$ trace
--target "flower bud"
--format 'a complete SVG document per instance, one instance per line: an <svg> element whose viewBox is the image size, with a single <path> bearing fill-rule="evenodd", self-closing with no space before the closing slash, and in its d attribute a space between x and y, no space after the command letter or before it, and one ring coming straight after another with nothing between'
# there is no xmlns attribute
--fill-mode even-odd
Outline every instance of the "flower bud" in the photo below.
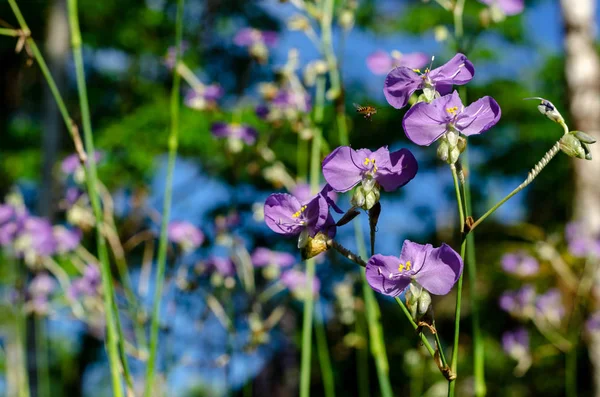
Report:
<svg viewBox="0 0 600 397"><path fill-rule="evenodd" d="M459 136L457 144L457 148L459 149L460 153L464 152L467 146L467 140L463 137Z"/></svg>
<svg viewBox="0 0 600 397"><path fill-rule="evenodd" d="M449 164L454 164L458 161L460 154L460 150L457 148L459 147L453 147L449 152L449 154L447 162Z"/></svg>
<svg viewBox="0 0 600 397"><path fill-rule="evenodd" d="M578 158L582 159L591 160L592 158L590 150L588 144L595 143L595 139L589 135L581 131L573 131L564 135L560 140L560 149L569 156Z"/></svg>
<svg viewBox="0 0 600 397"><path fill-rule="evenodd" d="M452 130L451 130L446 133L446 138L451 148L457 147L459 135L456 131Z"/></svg>
<svg viewBox="0 0 600 397"><path fill-rule="evenodd" d="M587 134L582 131L572 131L569 133L575 135L576 138L583 143L588 144L592 144L596 142L596 140L591 136Z"/></svg>
<svg viewBox="0 0 600 397"><path fill-rule="evenodd" d="M539 97L533 97L531 98L525 98L526 100L533 99L537 99L542 101L538 106L538 110L547 117L551 120L557 123L562 124L565 122L561 114L551 102L543 98Z"/></svg>
<svg viewBox="0 0 600 397"><path fill-rule="evenodd" d="M361 185L359 187L355 189L354 193L351 199L351 204L356 207L362 207L365 203L365 194Z"/></svg>
<svg viewBox="0 0 600 397"><path fill-rule="evenodd" d="M369 210L374 207L377 202L379 202L380 196L380 192L378 188L376 188L367 193L366 197L365 198L365 204L362 208L366 210Z"/></svg>
<svg viewBox="0 0 600 397"><path fill-rule="evenodd" d="M434 87L427 87L427 86L423 88L423 94L426 102L430 103L431 102L435 99L436 95L436 91Z"/></svg>
<svg viewBox="0 0 600 397"><path fill-rule="evenodd" d="M429 293L424 289L420 285L413 281L410 285L405 294L406 300L406 304L410 311L412 317L415 322L419 322L422 317L426 314L431 304L431 297Z"/></svg>
<svg viewBox="0 0 600 397"><path fill-rule="evenodd" d="M292 31L305 31L309 29L310 27L310 23L308 19L304 16L300 14L296 14L289 18L287 24L288 29Z"/></svg>
<svg viewBox="0 0 600 397"><path fill-rule="evenodd" d="M309 237L306 245L301 248L301 255L303 260L309 259L314 257L328 250L327 242L329 238L328 236L321 232L320 232L313 238Z"/></svg>
<svg viewBox="0 0 600 397"><path fill-rule="evenodd" d="M438 147L437 152L437 157L441 160L445 162L447 162L449 155L449 145L446 139L441 139L441 141Z"/></svg>
<svg viewBox="0 0 600 397"><path fill-rule="evenodd" d="M345 10L341 11L338 22L343 29L347 31L351 29L352 29L353 26L355 21L354 14L351 10L345 9Z"/></svg>

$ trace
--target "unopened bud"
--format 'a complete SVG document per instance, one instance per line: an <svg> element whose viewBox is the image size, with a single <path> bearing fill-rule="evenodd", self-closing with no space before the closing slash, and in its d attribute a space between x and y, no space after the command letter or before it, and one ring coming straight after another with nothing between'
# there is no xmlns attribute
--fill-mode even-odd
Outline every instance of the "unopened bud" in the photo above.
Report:
<svg viewBox="0 0 600 397"><path fill-rule="evenodd" d="M569 156L589 160L593 159L592 158L591 152L588 144L592 144L596 142L594 138L587 134L581 131L572 131L562 137L560 141L560 149Z"/></svg>
<svg viewBox="0 0 600 397"><path fill-rule="evenodd" d="M596 143L596 139L582 131L571 131L570 134L573 134L577 139L583 143L590 144Z"/></svg>
<svg viewBox="0 0 600 397"><path fill-rule="evenodd" d="M457 148L459 147L453 147L449 152L449 154L447 162L449 164L454 164L458 161L460 154L460 150Z"/></svg>
<svg viewBox="0 0 600 397"><path fill-rule="evenodd" d="M301 250L301 255L303 260L309 259L314 257L328 250L327 242L329 238L328 236L321 232L320 232L313 238L309 237L307 243Z"/></svg>
<svg viewBox="0 0 600 397"><path fill-rule="evenodd" d="M287 25L289 30L296 31L305 31L309 29L310 27L310 23L308 19L304 16L300 14L296 14L288 19Z"/></svg>
<svg viewBox="0 0 600 397"><path fill-rule="evenodd" d="M352 206L358 207L362 207L365 203L365 195L362 186L359 186L359 187L355 189L354 193L351 199L351 202Z"/></svg>
<svg viewBox="0 0 600 397"><path fill-rule="evenodd" d="M406 300L406 304L410 311L412 317L415 322L418 322L427 312L431 304L431 297L429 293L425 290L420 285L413 281L410 285L405 294Z"/></svg>
<svg viewBox="0 0 600 397"><path fill-rule="evenodd" d="M464 152L467 146L467 140L463 137L459 136L459 138L457 144L457 148L459 149L460 153Z"/></svg>
<svg viewBox="0 0 600 397"><path fill-rule="evenodd" d="M447 162L449 155L449 146L447 140L443 139L439 145L437 151L437 157L441 160L445 162Z"/></svg>
<svg viewBox="0 0 600 397"><path fill-rule="evenodd" d="M446 138L450 147L453 148L457 146L459 137L459 134L453 130L451 130L446 133Z"/></svg>
<svg viewBox="0 0 600 397"><path fill-rule="evenodd" d="M561 114L551 102L543 98L539 97L532 97L530 98L524 98L527 100L536 99L541 101L540 105L538 105L538 110L547 117L551 120L557 123L562 124L565 122Z"/></svg>
<svg viewBox="0 0 600 397"><path fill-rule="evenodd" d="M367 194L365 198L365 203L363 207L362 208L366 210L369 210L374 207L377 202L379 202L380 197L380 193L379 189L374 189L367 193Z"/></svg>
<svg viewBox="0 0 600 397"><path fill-rule="evenodd" d="M351 29L353 27L355 19L354 14L351 10L345 9L340 14L339 19L339 23L342 28L347 31Z"/></svg>

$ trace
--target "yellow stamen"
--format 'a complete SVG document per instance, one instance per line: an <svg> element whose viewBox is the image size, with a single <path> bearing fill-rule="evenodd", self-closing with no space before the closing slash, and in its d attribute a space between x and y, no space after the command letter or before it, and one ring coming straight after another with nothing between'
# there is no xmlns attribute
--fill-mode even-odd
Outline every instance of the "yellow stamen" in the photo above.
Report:
<svg viewBox="0 0 600 397"><path fill-rule="evenodd" d="M292 215L293 218L297 218L300 217L301 214L306 210L307 206L305 205L301 207L301 209Z"/></svg>
<svg viewBox="0 0 600 397"><path fill-rule="evenodd" d="M364 162L362 163L366 166L368 166L370 163L373 164L373 171L376 172L377 172L377 166L375 164L375 159L373 159L365 158Z"/></svg>
<svg viewBox="0 0 600 397"><path fill-rule="evenodd" d="M406 263L406 271L410 271L411 269L411 263L412 262L408 261Z"/></svg>
<svg viewBox="0 0 600 397"><path fill-rule="evenodd" d="M410 261L407 261L406 264L400 263L398 267L398 271L400 272L409 271L411 270L411 266L412 266Z"/></svg>
<svg viewBox="0 0 600 397"><path fill-rule="evenodd" d="M445 110L452 115L455 115L457 113L458 109L458 107L456 106L448 108Z"/></svg>
<svg viewBox="0 0 600 397"><path fill-rule="evenodd" d="M421 73L420 69L411 69L416 73Z"/></svg>

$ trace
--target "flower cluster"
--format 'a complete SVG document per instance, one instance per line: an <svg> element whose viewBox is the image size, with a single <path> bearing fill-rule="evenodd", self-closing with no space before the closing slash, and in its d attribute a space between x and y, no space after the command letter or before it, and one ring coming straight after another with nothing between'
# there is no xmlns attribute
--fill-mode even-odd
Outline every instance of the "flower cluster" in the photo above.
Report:
<svg viewBox="0 0 600 397"><path fill-rule="evenodd" d="M244 28L238 31L233 40L236 45L247 48L251 56L260 63L266 63L268 59L269 53L268 48L275 46L277 42L278 36L276 32L270 31L263 31L253 28Z"/></svg>

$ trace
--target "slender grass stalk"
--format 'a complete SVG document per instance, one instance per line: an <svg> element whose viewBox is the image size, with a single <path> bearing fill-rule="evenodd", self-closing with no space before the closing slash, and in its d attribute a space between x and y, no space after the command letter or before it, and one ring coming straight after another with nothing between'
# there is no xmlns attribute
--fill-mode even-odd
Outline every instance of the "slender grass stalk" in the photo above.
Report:
<svg viewBox="0 0 600 397"><path fill-rule="evenodd" d="M9 28L0 28L0 35L15 37L18 37L20 33L18 30Z"/></svg>
<svg viewBox="0 0 600 397"><path fill-rule="evenodd" d="M360 397L368 397L370 396L368 350L366 346L364 347L360 346L356 348L357 359L357 365L358 395ZM366 323L366 316L361 315L364 313L356 312L355 332L359 336L361 341L367 341L368 337Z"/></svg>
<svg viewBox="0 0 600 397"><path fill-rule="evenodd" d="M12 259L14 266L14 272L15 278L14 282L15 288L17 294L14 315L15 315L14 332L16 351L16 355L18 358L18 362L13 364L17 367L16 374L17 392L18 397L30 397L30 388L28 374L27 355L26 342L27 338L26 321L26 316L23 303L24 295L24 283L22 271L20 264L17 260Z"/></svg>
<svg viewBox="0 0 600 397"><path fill-rule="evenodd" d="M68 0L69 23L71 28L71 37L81 111L85 145L87 150L88 159L87 163L86 182L95 218L98 250L98 255L101 265L102 284L104 292L104 302L106 317L107 337L106 346L109 358L113 391L114 395L119 397L123 395L121 381L118 345L119 339L124 339L121 331L117 336L117 329L115 323L119 312L114 312L114 293L107 247L103 234L103 215L101 207L98 187L96 166L94 152L95 152L83 64L81 35L79 25L77 0Z"/></svg>
<svg viewBox="0 0 600 397"><path fill-rule="evenodd" d="M168 142L168 162L160 233L156 274L155 279L155 286L150 334L150 346L146 374L146 382L144 396L151 397L154 387L154 380L156 368L156 357L158 344L159 328L160 305L164 284L168 243L168 226L170 215L172 195L173 177L178 145L179 128L180 88L181 77L179 73L174 73L170 102L171 121ZM178 0L177 4L176 25L176 57L175 64L178 64L181 56L181 48L183 29L184 0Z"/></svg>
<svg viewBox="0 0 600 397"><path fill-rule="evenodd" d="M40 316L35 316L35 338L36 352L37 386L36 388L38 397L52 397L49 371L48 355L49 353L48 348L46 326L47 321L46 317Z"/></svg>
<svg viewBox="0 0 600 397"><path fill-rule="evenodd" d="M335 397L335 386L334 377L331 364L325 326L325 317L322 305L317 302L315 310L319 318L315 323L315 330L317 345L317 349L324 388L324 397Z"/></svg>
<svg viewBox="0 0 600 397"><path fill-rule="evenodd" d="M448 396L453 397L455 394L456 378L458 375L458 351L460 331L460 317L462 297L462 289L464 270L457 283L455 314L455 323L454 338L451 365L451 370L455 377L455 378L449 381ZM465 220L462 200L459 185L458 177L455 166L451 165L450 167L452 172L459 215L461 237L463 235ZM461 258L465 258L466 246L466 239L462 238L460 253Z"/></svg>
<svg viewBox="0 0 600 397"><path fill-rule="evenodd" d="M408 309L402 300L398 297L394 298L398 304L415 330L419 327L413 319ZM427 338L424 333L420 333L421 340L428 351L432 357L435 357L435 351L429 342ZM440 348L440 353L443 354L441 350ZM440 346L442 345L437 345ZM445 357L444 360L445 362Z"/></svg>

